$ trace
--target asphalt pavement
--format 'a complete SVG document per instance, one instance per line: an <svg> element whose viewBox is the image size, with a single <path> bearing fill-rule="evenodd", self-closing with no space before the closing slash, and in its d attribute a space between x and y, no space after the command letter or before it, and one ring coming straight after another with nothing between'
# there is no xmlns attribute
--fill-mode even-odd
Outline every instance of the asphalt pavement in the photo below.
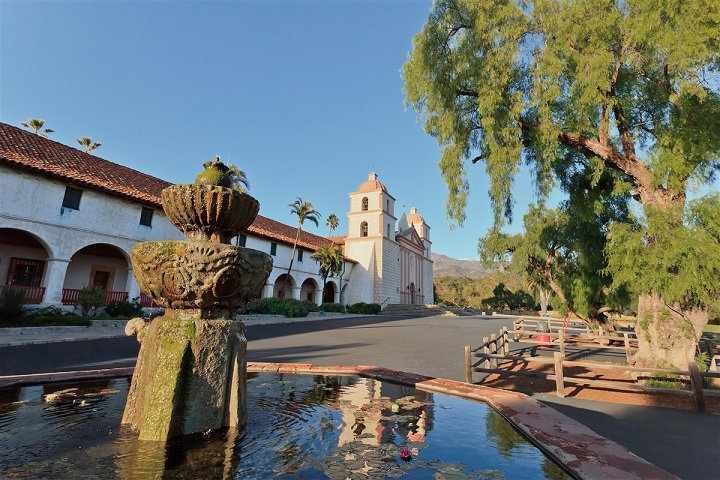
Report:
<svg viewBox="0 0 720 480"><path fill-rule="evenodd" d="M483 337L496 333L504 326L510 327L513 319L492 317L423 317L374 316L354 318L313 320L290 323L265 322L247 326L248 361L308 363L319 365L372 365L437 377L464 380L464 344L477 345ZM544 393L536 398L682 479L695 480L720 478L720 417L667 408L634 406L567 398L561 399ZM0 375L108 368L133 365L139 346L133 337L6 347L0 347Z"/></svg>

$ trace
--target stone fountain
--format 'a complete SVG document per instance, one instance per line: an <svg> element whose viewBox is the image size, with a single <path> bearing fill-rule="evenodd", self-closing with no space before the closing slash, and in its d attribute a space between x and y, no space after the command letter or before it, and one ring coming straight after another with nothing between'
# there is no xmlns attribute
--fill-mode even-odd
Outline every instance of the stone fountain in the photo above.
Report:
<svg viewBox="0 0 720 480"><path fill-rule="evenodd" d="M199 175L194 184L175 185L162 190L163 208L169 220L186 235L187 240L138 243L131 252L133 270L140 289L166 310L164 315L151 321L132 319L125 330L134 330L141 345L122 420L138 431L140 440L165 441L174 437L225 427L240 427L246 420L246 341L243 323L235 320L235 310L250 299L258 297L272 269L272 256L256 250L229 245L230 239L246 230L258 214L259 204L255 198L234 188L232 170L217 160L205 163L206 170Z"/></svg>

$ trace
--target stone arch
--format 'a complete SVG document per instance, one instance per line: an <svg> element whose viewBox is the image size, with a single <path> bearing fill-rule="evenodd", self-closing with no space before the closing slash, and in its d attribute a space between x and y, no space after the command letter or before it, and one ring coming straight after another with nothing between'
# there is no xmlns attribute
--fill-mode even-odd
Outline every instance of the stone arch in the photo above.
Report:
<svg viewBox="0 0 720 480"><path fill-rule="evenodd" d="M119 246L107 243L93 243L77 250L72 256L68 265L63 284L62 304L72 305L77 303L77 294L79 290L87 286L98 286L106 292L106 303L128 300L128 276L130 264L127 252Z"/></svg>
<svg viewBox="0 0 720 480"><path fill-rule="evenodd" d="M322 303L331 303L335 302L335 294L337 290L335 283L332 281L328 281L325 285L325 290L324 288Z"/></svg>
<svg viewBox="0 0 720 480"><path fill-rule="evenodd" d="M319 287L317 282L312 277L308 277L302 282L300 292L300 300L308 300L316 304L316 297Z"/></svg>
<svg viewBox="0 0 720 480"><path fill-rule="evenodd" d="M23 229L7 228L0 228L0 290L7 287L15 289L21 289L25 295L25 302L34 304L41 303L43 299L48 268L47 263L53 256L53 251L46 241L40 237Z"/></svg>
<svg viewBox="0 0 720 480"><path fill-rule="evenodd" d="M367 237L368 235L368 223L365 221L363 221L360 225L360 237Z"/></svg>
<svg viewBox="0 0 720 480"><path fill-rule="evenodd" d="M288 275L287 273L283 273L278 276L275 280L273 290L273 297L286 298L292 298L292 292L296 285L296 282L292 275ZM286 284L285 278L289 278Z"/></svg>
<svg viewBox="0 0 720 480"><path fill-rule="evenodd" d="M367 211L369 208L369 202L368 197L363 197L361 201L361 210L363 211Z"/></svg>

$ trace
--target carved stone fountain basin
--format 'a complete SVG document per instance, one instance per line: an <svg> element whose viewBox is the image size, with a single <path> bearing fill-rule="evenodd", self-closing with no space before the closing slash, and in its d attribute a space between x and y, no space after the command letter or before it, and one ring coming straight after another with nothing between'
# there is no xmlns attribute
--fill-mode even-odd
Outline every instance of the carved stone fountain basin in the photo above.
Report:
<svg viewBox="0 0 720 480"><path fill-rule="evenodd" d="M163 241L161 242L145 242L135 245L131 252L135 275L140 289L148 295L159 305L166 308L207 308L212 307L235 308L258 296L273 265L267 261L267 254L256 250L224 244L205 242Z"/></svg>

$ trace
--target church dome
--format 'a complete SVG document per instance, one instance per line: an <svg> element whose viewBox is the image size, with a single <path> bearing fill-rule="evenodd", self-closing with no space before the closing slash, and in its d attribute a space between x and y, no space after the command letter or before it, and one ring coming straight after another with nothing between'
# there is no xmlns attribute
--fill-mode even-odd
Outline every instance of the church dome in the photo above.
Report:
<svg viewBox="0 0 720 480"><path fill-rule="evenodd" d="M424 223L424 218L420 215L417 213L417 209L414 207L412 207L409 214L406 215L406 217L408 224L417 224Z"/></svg>
<svg viewBox="0 0 720 480"><path fill-rule="evenodd" d="M374 171L369 174L368 180L360 184L356 192L372 192L380 190L387 193L387 189L384 184L377 180L377 175Z"/></svg>

